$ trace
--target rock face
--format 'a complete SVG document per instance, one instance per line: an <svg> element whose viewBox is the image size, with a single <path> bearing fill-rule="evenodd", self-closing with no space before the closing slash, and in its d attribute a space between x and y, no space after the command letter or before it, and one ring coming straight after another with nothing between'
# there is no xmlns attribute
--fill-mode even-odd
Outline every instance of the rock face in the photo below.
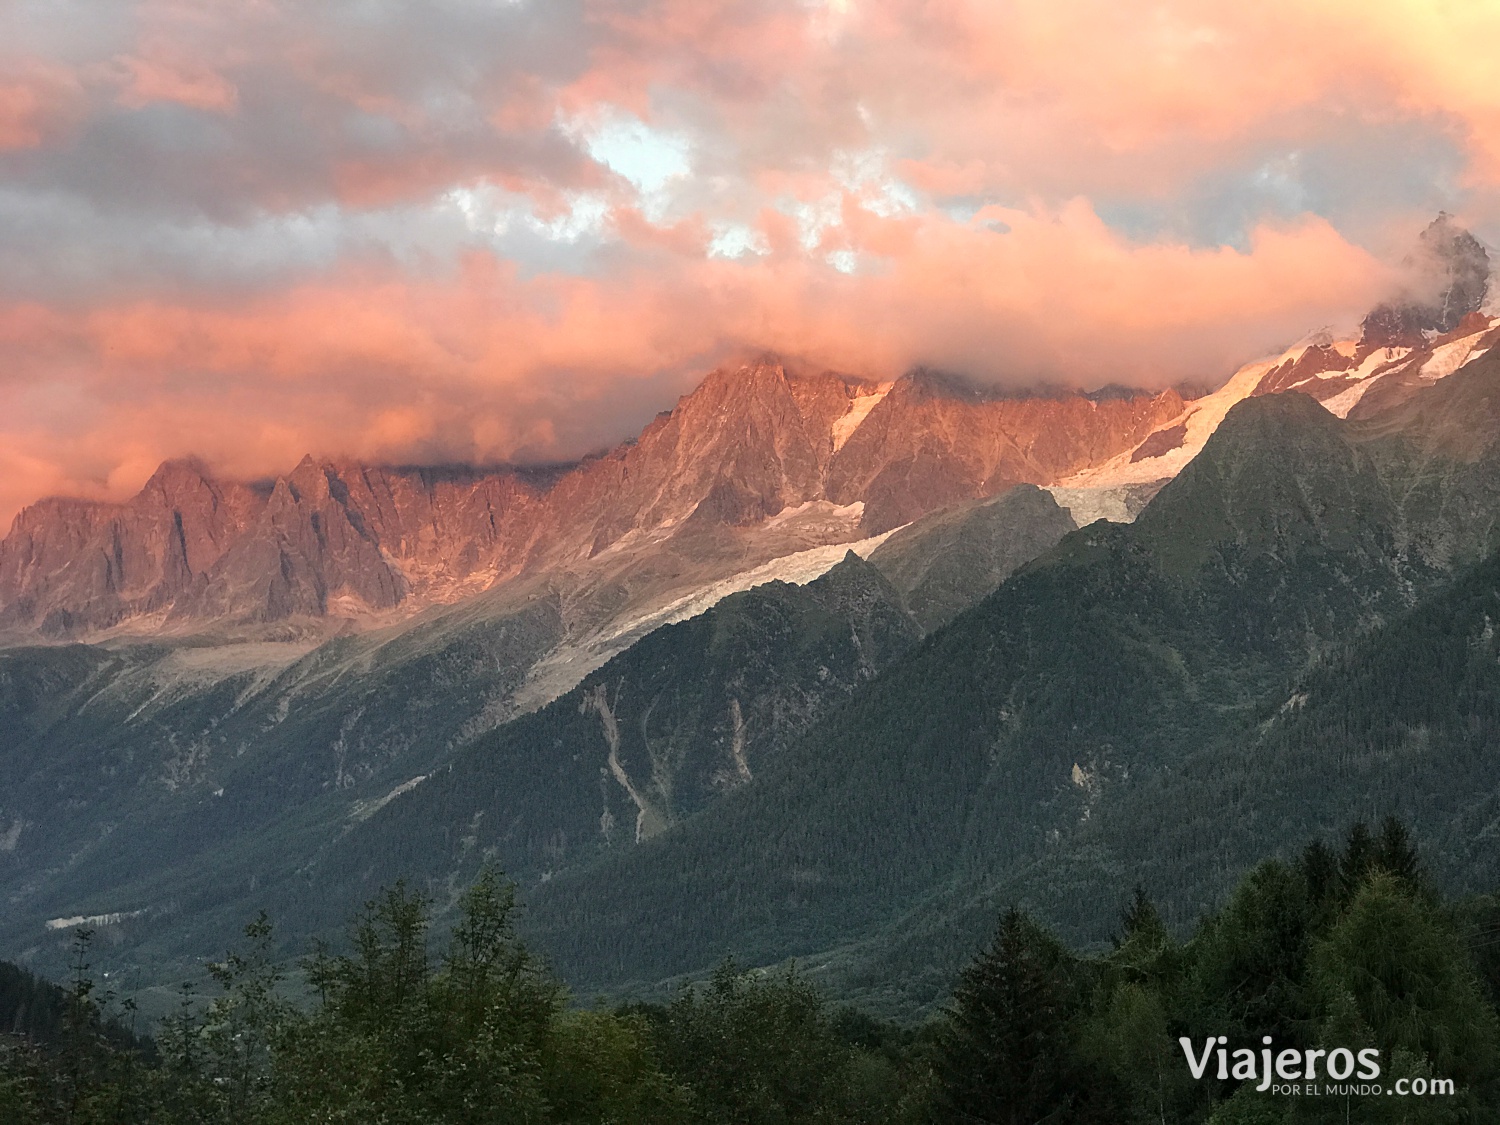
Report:
<svg viewBox="0 0 1500 1125"><path fill-rule="evenodd" d="M1362 326L1362 342L1371 347L1420 347L1426 335L1449 333L1468 315L1480 311L1488 289L1489 259L1482 245L1468 231L1458 227L1446 213L1442 213L1420 236L1418 248L1408 261L1417 278L1417 292L1408 293L1392 302L1381 304L1366 317Z"/></svg>
<svg viewBox="0 0 1500 1125"><path fill-rule="evenodd" d="M1123 450L1134 448L1162 423L1181 414L1184 400L1172 389L1158 395L1100 396L1071 395L1010 397L989 394L937 374L919 371L897 383L842 447L828 470L828 497L837 503L864 502L864 527L868 535L888 530L955 502L995 495L1018 483L1049 484L1079 470L1102 463Z"/></svg>
<svg viewBox="0 0 1500 1125"><path fill-rule="evenodd" d="M1184 409L1177 392L1089 397L1075 393L1005 398L923 370L881 387L833 373L802 373L765 361L715 372L632 442L563 472L406 469L304 459L289 475L261 485L219 481L195 461L165 463L136 497L122 504L47 499L23 511L0 547L0 627L61 637L113 628L189 630L204 621L254 625L310 619L377 619L453 602L521 577L587 570L598 557L647 537L680 539L704 555L745 549L744 535L810 503L841 511L803 545L814 546L878 534L950 504L997 494L1018 483L1049 483L1132 448Z"/></svg>
<svg viewBox="0 0 1500 1125"><path fill-rule="evenodd" d="M160 467L136 497L122 506L63 500L48 500L22 511L0 550L0 611L7 620L34 623L45 633L60 634L82 627L105 627L127 617L164 614L214 568L231 544L241 540L266 498L252 486L212 481L201 466L190 462L169 462Z"/></svg>
<svg viewBox="0 0 1500 1125"><path fill-rule="evenodd" d="M1239 371L1217 392L1186 402L1177 391L1005 394L924 369L880 385L829 372L796 371L771 358L714 372L631 442L563 471L392 468L306 459L288 476L259 485L217 480L195 461L168 462L124 505L50 498L22 511L0 548L0 631L10 635L85 636L105 629L194 631L210 623L244 629L301 628L297 623L382 622L519 582L552 583L569 626L592 628L641 597L667 599L675 588L724 578L787 554L873 537L959 504L999 495L1019 484L1062 486L1088 511L1088 495L1169 480L1200 452L1231 408L1246 398L1299 390L1339 417L1364 420L1387 416L1430 385L1477 361L1500 340L1500 324L1479 311L1488 291L1489 261L1483 246L1444 214L1423 232L1411 259L1412 290L1368 314L1358 340L1313 339Z"/></svg>
<svg viewBox="0 0 1500 1125"><path fill-rule="evenodd" d="M391 608L413 592L439 597L462 585L475 568L494 559L496 543L513 515L536 497L538 491L517 472L456 475L315 463L308 457L291 474L266 487L214 480L194 462L167 462L128 503L113 505L64 500L46 500L23 511L0 547L0 624L31 627L53 636L107 628L133 619L167 626L217 618L253 623Z"/></svg>

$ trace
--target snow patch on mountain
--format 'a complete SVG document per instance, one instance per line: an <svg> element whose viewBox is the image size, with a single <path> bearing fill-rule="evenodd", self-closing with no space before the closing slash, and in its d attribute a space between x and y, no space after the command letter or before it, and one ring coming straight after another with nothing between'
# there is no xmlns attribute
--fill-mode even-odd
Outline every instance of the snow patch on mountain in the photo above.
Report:
<svg viewBox="0 0 1500 1125"><path fill-rule="evenodd" d="M115 912L85 916L80 915L50 919L45 922L46 929L53 931L81 927L94 927L116 925L143 915L148 911L141 909L127 912Z"/></svg>
<svg viewBox="0 0 1500 1125"><path fill-rule="evenodd" d="M857 529L865 508L863 501L856 501L850 504L839 505L826 500L812 500L786 508L762 522L762 529L779 530L795 525L802 534L825 533L834 536L847 536L853 529Z"/></svg>
<svg viewBox="0 0 1500 1125"><path fill-rule="evenodd" d="M895 384L888 382L875 387L868 393L860 395L851 400L849 410L833 423L832 430L833 449L838 452L869 414L886 396Z"/></svg>
<svg viewBox="0 0 1500 1125"><path fill-rule="evenodd" d="M1355 384L1337 395L1325 400L1322 404L1329 412L1340 418L1345 418L1364 396L1376 380L1367 379Z"/></svg>
<svg viewBox="0 0 1500 1125"><path fill-rule="evenodd" d="M1165 481L1155 481L1148 483L1085 488L1045 487L1059 505L1067 511L1077 526L1082 527L1101 519L1116 523L1132 523Z"/></svg>
<svg viewBox="0 0 1500 1125"><path fill-rule="evenodd" d="M1185 425L1186 433L1182 443L1158 456L1132 461L1133 450L1122 453L1101 465L1072 475L1058 482L1058 486L1067 489L1096 489L1132 484L1143 484L1174 476L1198 454L1230 409L1245 398L1250 396L1268 372L1301 352L1295 348L1276 356L1245 365L1218 391L1189 403L1182 414L1162 424L1158 429L1167 429L1180 424Z"/></svg>
<svg viewBox="0 0 1500 1125"><path fill-rule="evenodd" d="M1436 381L1450 375L1460 367L1483 354L1488 348L1476 348L1484 333L1475 333L1435 348L1431 357L1420 367L1420 377L1426 381Z"/></svg>
<svg viewBox="0 0 1500 1125"><path fill-rule="evenodd" d="M1393 364L1410 354L1411 349L1404 347L1387 347L1373 349L1354 370L1344 373L1348 379L1363 380L1376 373L1382 368Z"/></svg>
<svg viewBox="0 0 1500 1125"><path fill-rule="evenodd" d="M1346 417L1377 381L1377 374L1383 374L1410 354L1411 349L1404 347L1386 347L1372 350L1356 368L1339 374L1349 380L1355 380L1354 385L1323 401L1324 408L1341 418Z"/></svg>
<svg viewBox="0 0 1500 1125"><path fill-rule="evenodd" d="M776 580L802 586L820 577L837 565L850 550L865 559L899 527L878 535L852 542L821 546L789 554L694 589L636 615L614 620L599 631L569 640L534 665L513 701L514 714L537 709L576 686L583 678L659 626L687 620L701 614L726 597Z"/></svg>
<svg viewBox="0 0 1500 1125"><path fill-rule="evenodd" d="M644 625L648 631L662 624L675 623L699 615L727 596L773 581L802 585L815 580L829 571L851 550L864 559L899 528L855 542L816 547L779 558L692 591L648 615L616 626L610 636L615 637L637 632Z"/></svg>

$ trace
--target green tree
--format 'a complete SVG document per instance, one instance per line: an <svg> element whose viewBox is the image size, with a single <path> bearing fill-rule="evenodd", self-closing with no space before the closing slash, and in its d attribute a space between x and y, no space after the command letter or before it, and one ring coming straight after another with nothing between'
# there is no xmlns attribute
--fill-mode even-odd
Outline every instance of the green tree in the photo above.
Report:
<svg viewBox="0 0 1500 1125"><path fill-rule="evenodd" d="M1302 878L1310 903L1320 908L1336 900L1339 892L1339 857L1321 839L1313 841L1306 846L1298 862L1297 869Z"/></svg>
<svg viewBox="0 0 1500 1125"><path fill-rule="evenodd" d="M1133 1114L1142 1120L1161 1121L1178 1118L1201 1094L1184 1068L1181 1051L1173 1032L1174 1017L1181 1004L1182 951L1173 941L1155 906L1139 885L1122 915L1122 932L1110 954L1098 962L1091 1016L1086 1021L1085 1043L1090 1054L1108 1070Z"/></svg>
<svg viewBox="0 0 1500 1125"><path fill-rule="evenodd" d="M550 1121L563 1125L673 1125L690 1121L690 1093L684 1085L668 1077L658 1064L648 1024L640 1017L596 1011L576 1011L560 1016L550 1037L544 1059L544 1081Z"/></svg>
<svg viewBox="0 0 1500 1125"><path fill-rule="evenodd" d="M696 1120L726 1125L777 1125L796 1122L897 1121L900 1110L892 1109L889 1071L876 1053L856 1050L838 1034L821 993L792 968L782 973L740 972L732 961L725 961L702 988L685 987L666 1010L657 1014L655 1029L665 1066L691 1090Z"/></svg>
<svg viewBox="0 0 1500 1125"><path fill-rule="evenodd" d="M272 927L264 911L244 928L247 952L231 951L222 962L209 965L209 974L221 990L198 1025L189 1022L190 1033L197 1038L198 1059L184 1059L185 1069L200 1078L199 1090L208 1092L214 1117L230 1125L253 1119L268 1100L273 1073L273 1054L278 1037L295 1017L294 1008L279 994L284 976L271 957Z"/></svg>
<svg viewBox="0 0 1500 1125"><path fill-rule="evenodd" d="M464 897L448 954L436 971L426 947L429 920L427 900L399 884L368 904L354 928L352 955L330 956L320 950L309 967L309 979L321 996L321 1005L309 1019L288 1023L275 1048L275 1113L277 1120L372 1120L473 1125L547 1120L542 1078L544 1046L562 1001L561 989L545 975L513 934L514 893L491 872L485 872Z"/></svg>
<svg viewBox="0 0 1500 1125"><path fill-rule="evenodd" d="M1422 887L1424 877L1417 851L1406 825L1398 818L1393 815L1384 820L1375 846L1375 865L1415 890Z"/></svg>
<svg viewBox="0 0 1500 1125"><path fill-rule="evenodd" d="M1457 934L1398 878L1380 870L1368 878L1341 919L1317 945L1311 964L1310 990L1320 1008L1325 1045L1348 1045L1333 1040L1366 1033L1388 1061L1404 1051L1411 1060L1424 1060L1434 1075L1451 1078L1489 1097L1496 1072L1500 1034L1495 1011L1485 1002L1468 954Z"/></svg>
<svg viewBox="0 0 1500 1125"><path fill-rule="evenodd" d="M1117 1094L1106 1074L1084 1062L1073 1020L1076 1000L1069 977L1070 957L1059 943L1015 907L1003 914L992 945L960 973L937 1059L936 1121L1004 1125L1118 1120Z"/></svg>

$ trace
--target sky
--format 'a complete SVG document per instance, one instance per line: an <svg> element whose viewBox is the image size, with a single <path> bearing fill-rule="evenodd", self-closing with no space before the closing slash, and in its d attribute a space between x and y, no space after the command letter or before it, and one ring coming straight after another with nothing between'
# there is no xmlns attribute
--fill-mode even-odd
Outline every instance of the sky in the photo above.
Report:
<svg viewBox="0 0 1500 1125"><path fill-rule="evenodd" d="M566 460L630 436L716 365L761 352L882 380L920 363L1007 385L1217 384L1238 365L1325 326L1345 327L1400 283L1399 262L1418 230L1445 208L1490 246L1500 241L1500 61L1500 3L1484 0L723 0L0 0L0 527L25 503L54 492L124 499L167 457L199 455L222 474L250 479L288 471L306 453L400 463Z"/></svg>

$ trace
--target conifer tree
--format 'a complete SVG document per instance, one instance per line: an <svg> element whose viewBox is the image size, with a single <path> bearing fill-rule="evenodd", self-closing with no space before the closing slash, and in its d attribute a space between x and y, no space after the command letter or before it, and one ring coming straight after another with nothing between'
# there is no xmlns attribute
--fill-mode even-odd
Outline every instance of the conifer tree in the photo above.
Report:
<svg viewBox="0 0 1500 1125"><path fill-rule="evenodd" d="M1367 825L1362 821L1357 821L1349 831L1339 869L1341 898L1346 902L1354 897L1364 879L1377 864L1379 856L1378 846Z"/></svg>
<svg viewBox="0 0 1500 1125"><path fill-rule="evenodd" d="M1067 974L1067 955L1058 943L1015 907L1003 914L993 944L963 971L954 993L947 1032L942 1038L937 1065L936 1120L943 1123L982 1123L1018 1125L1109 1120L1104 1076L1091 1072L1078 1051L1072 1022L1073 996Z"/></svg>
<svg viewBox="0 0 1500 1125"><path fill-rule="evenodd" d="M1321 906L1332 901L1337 896L1339 877L1339 859L1323 840L1315 839L1306 846L1300 858L1298 869L1306 886L1309 900L1314 906Z"/></svg>
<svg viewBox="0 0 1500 1125"><path fill-rule="evenodd" d="M1422 874L1417 852L1405 824L1392 814L1384 820L1375 846L1375 863L1383 870L1415 889L1421 885Z"/></svg>
<svg viewBox="0 0 1500 1125"><path fill-rule="evenodd" d="M1366 881L1339 921L1318 944L1311 963L1310 988L1324 1012L1348 1010L1369 1032L1388 1060L1400 1049L1430 1064L1434 1073L1466 1083L1492 1082L1500 1055L1500 1022L1484 1000L1465 947L1446 922L1398 879L1381 870Z"/></svg>

